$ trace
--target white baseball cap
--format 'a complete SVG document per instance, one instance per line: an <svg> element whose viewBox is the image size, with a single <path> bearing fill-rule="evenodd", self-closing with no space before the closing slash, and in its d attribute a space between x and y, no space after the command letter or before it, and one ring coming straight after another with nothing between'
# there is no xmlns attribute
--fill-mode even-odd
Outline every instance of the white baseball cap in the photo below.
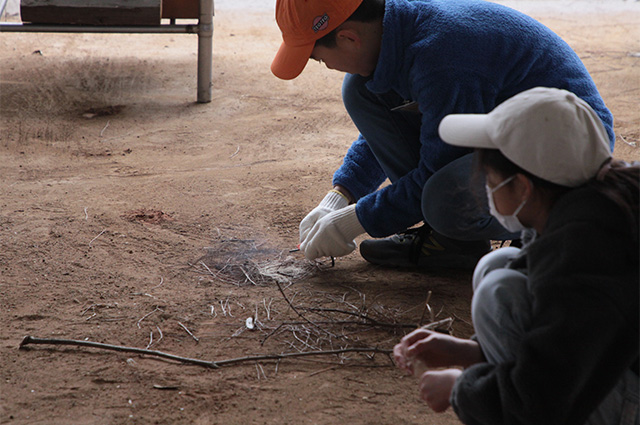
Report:
<svg viewBox="0 0 640 425"><path fill-rule="evenodd" d="M569 91L553 88L538 87L523 92L505 101L488 114L454 114L446 116L439 125L439 134L444 141L452 145L475 148L497 149L509 160L523 169L544 180L564 186L573 187L579 186L595 176L606 161L611 158L608 135L599 117L587 103Z"/></svg>

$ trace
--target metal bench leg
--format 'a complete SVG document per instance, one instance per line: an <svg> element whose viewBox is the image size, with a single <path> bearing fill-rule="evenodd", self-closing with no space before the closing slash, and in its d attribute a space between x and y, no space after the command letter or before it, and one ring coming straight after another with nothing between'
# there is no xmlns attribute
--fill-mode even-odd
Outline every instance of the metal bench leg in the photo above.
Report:
<svg viewBox="0 0 640 425"><path fill-rule="evenodd" d="M202 103L206 103L211 102L212 94L212 74L213 22L214 0L200 0L200 5L198 31L198 49L197 102Z"/></svg>

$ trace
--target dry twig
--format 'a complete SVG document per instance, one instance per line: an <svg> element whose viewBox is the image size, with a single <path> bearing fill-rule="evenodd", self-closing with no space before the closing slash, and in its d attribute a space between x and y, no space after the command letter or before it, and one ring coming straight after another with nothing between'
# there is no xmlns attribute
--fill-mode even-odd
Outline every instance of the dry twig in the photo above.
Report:
<svg viewBox="0 0 640 425"><path fill-rule="evenodd" d="M156 308L152 311L143 316L142 318L138 320L137 325L137 326L139 329L141 328L140 323L145 319L154 313L159 310L161 311L161 310L157 305Z"/></svg>
<svg viewBox="0 0 640 425"><path fill-rule="evenodd" d="M180 322L178 322L178 323L198 344L199 340L185 325L184 325Z"/></svg>
<svg viewBox="0 0 640 425"><path fill-rule="evenodd" d="M108 127L110 123L110 120L108 120L105 126L100 133L100 137L102 137L105 131Z"/></svg>
<svg viewBox="0 0 640 425"><path fill-rule="evenodd" d="M107 229L102 230L96 237L94 237L89 243L89 247L92 247L92 243L97 239L103 234L105 233Z"/></svg>
<svg viewBox="0 0 640 425"><path fill-rule="evenodd" d="M276 285L286 301L295 313L305 321L310 324L316 328L329 335L335 337L335 335L314 323L308 319L303 315L299 312L286 295L283 290L279 282L275 281Z"/></svg>
<svg viewBox="0 0 640 425"><path fill-rule="evenodd" d="M428 291L427 297L425 303L424 309L420 320L418 326L422 326L426 312L429 311L431 323L432 322L436 321L432 310L429 304L432 295L432 291Z"/></svg>
<svg viewBox="0 0 640 425"><path fill-rule="evenodd" d="M164 281L164 279L161 275L161 280L159 284L153 287L148 291L150 291L159 287L163 285Z"/></svg>
<svg viewBox="0 0 640 425"><path fill-rule="evenodd" d="M20 344L19 348L22 349L26 346L31 344L46 345L65 345L90 347L122 352L130 352L145 355L150 355L164 358L184 363L191 364L208 368L220 368L218 367L248 362L255 362L261 360L279 360L287 358L303 357L323 355L338 355L348 353L380 353L389 355L393 350L373 347L355 348L347 348L332 350L323 350L294 353L270 354L249 356L216 361L208 361L197 359L183 357L159 351L107 344L88 341L63 339L38 338L30 336L26 336Z"/></svg>
<svg viewBox="0 0 640 425"><path fill-rule="evenodd" d="M451 327L453 323L453 318L449 317L438 321L429 323L420 327L420 328L424 329L435 330L450 330Z"/></svg>

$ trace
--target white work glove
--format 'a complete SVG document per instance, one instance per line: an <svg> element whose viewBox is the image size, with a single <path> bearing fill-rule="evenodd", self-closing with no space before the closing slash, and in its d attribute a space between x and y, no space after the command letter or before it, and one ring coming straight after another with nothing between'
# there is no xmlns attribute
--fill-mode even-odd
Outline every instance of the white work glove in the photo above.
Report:
<svg viewBox="0 0 640 425"><path fill-rule="evenodd" d="M346 197L334 189L327 194L317 207L312 210L301 222L299 226L300 242L304 241L308 234L319 219L334 211L341 209L347 206L349 202Z"/></svg>
<svg viewBox="0 0 640 425"><path fill-rule="evenodd" d="M365 232L356 214L356 204L352 204L339 210L330 213L319 219L301 242L300 249L308 260L313 260L319 257L337 257L346 255L352 252L356 248L355 237Z"/></svg>

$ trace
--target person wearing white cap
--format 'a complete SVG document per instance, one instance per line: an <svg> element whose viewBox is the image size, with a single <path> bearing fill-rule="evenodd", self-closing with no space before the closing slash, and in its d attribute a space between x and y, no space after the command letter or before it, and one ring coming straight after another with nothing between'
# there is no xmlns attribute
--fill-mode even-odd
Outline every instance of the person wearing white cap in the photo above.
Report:
<svg viewBox="0 0 640 425"><path fill-rule="evenodd" d="M638 362L639 354L639 230L640 164L612 159L606 133L597 115L584 101L566 90L537 87L518 94L486 114L447 115L439 124L439 134L446 143L474 148L478 169L486 175L486 191L492 214L509 230L534 229L534 238L520 249L507 246L482 257L473 274L474 293L471 308L475 336L467 340L419 329L404 337L393 351L398 366L412 373L419 363L430 369L420 375L420 395L436 412L452 407L464 424L639 424Z"/></svg>

